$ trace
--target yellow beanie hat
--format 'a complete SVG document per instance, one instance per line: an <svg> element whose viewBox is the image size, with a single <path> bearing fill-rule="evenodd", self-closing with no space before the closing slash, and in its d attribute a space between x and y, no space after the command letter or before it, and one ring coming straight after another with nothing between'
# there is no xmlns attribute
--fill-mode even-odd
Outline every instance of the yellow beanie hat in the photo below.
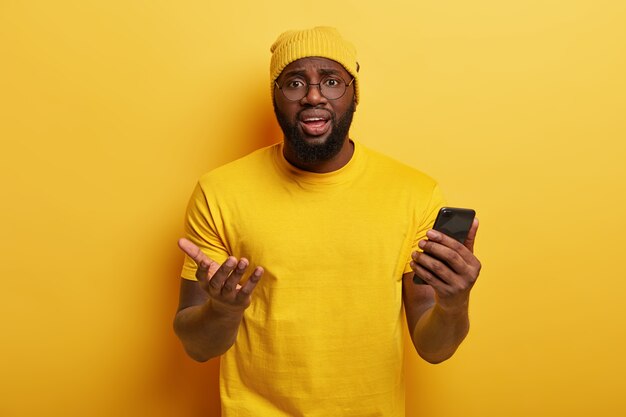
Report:
<svg viewBox="0 0 626 417"><path fill-rule="evenodd" d="M356 49L351 43L342 38L338 31L331 27L316 27L312 29L287 31L281 34L270 48L272 55L270 67L270 82L273 99L274 93L274 83L286 66L299 59L307 57L321 57L333 60L341 64L354 78L355 100L358 104L359 88L358 75L359 65L356 59Z"/></svg>

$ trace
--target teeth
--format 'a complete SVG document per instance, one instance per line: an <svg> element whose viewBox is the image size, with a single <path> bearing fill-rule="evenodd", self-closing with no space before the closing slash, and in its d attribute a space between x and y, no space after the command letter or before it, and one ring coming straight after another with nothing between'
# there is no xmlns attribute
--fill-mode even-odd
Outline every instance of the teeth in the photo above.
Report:
<svg viewBox="0 0 626 417"><path fill-rule="evenodd" d="M321 118L308 118L304 120L307 122L316 121L322 121L325 119Z"/></svg>

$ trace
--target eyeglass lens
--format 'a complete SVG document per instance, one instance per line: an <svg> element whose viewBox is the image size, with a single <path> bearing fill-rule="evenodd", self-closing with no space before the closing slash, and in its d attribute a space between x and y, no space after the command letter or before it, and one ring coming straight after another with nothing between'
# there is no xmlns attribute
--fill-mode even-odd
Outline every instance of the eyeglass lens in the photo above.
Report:
<svg viewBox="0 0 626 417"><path fill-rule="evenodd" d="M314 87L319 87L321 95L330 100L334 100L342 97L345 93L348 85L342 79L334 77L326 77L321 80L320 83L308 83L304 80L300 79L295 79L287 80L283 85L279 87L287 99L292 101L296 101L300 100L308 94L309 88ZM351 79L350 84L353 83Z"/></svg>

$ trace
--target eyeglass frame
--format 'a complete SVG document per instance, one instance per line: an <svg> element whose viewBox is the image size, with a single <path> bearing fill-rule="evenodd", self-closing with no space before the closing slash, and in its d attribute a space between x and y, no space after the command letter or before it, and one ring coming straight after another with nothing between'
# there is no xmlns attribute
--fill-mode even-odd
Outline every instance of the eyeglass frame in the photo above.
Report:
<svg viewBox="0 0 626 417"><path fill-rule="evenodd" d="M349 86L352 85L355 80L355 77L352 77L349 83L344 80L340 76L335 77L339 79L344 83L345 87L344 92L338 97L332 99L325 96L322 92L321 87L321 83L311 83L304 81L306 85L306 90L304 94L301 98L292 100L286 96L282 88L275 79L274 83L275 85L281 92L286 100L293 102L300 101L309 94L309 90L310 86L317 86L320 94L322 96L328 100L338 100L344 96Z"/></svg>

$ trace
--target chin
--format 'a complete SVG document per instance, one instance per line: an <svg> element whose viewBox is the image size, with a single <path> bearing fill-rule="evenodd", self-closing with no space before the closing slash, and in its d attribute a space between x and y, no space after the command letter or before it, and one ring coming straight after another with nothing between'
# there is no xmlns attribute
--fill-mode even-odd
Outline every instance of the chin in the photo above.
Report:
<svg viewBox="0 0 626 417"><path fill-rule="evenodd" d="M323 135L317 136L309 136L302 134L301 139L312 146L323 146L328 142L330 137L331 137L330 132L328 132Z"/></svg>
<svg viewBox="0 0 626 417"><path fill-rule="evenodd" d="M324 162L333 159L342 149L347 138L354 111L354 106L346 112L343 116L336 120L332 118L332 124L329 130L322 135L318 136L310 136L305 134L296 121L289 120L275 107L275 112L280 126L283 132L285 140L285 145L288 146L292 154L302 163L309 164Z"/></svg>
<svg viewBox="0 0 626 417"><path fill-rule="evenodd" d="M317 137L307 138L301 137L297 138L291 137L292 138L287 137L286 141L296 157L303 163L316 163L328 161L334 158L341 150L345 141L345 138L341 139L331 136L326 136L324 137Z"/></svg>

